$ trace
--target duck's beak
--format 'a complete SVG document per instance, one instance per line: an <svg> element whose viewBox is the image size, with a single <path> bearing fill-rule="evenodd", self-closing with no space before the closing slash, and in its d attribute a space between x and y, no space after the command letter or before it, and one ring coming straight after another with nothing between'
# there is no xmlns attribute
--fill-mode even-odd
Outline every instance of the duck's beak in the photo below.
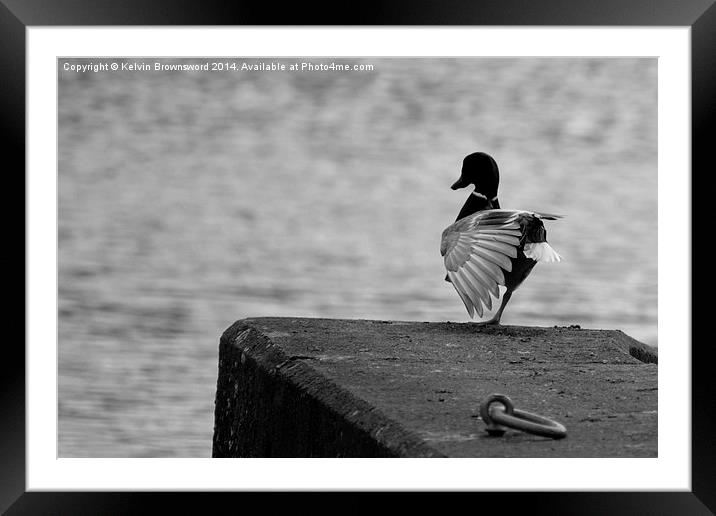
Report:
<svg viewBox="0 0 716 516"><path fill-rule="evenodd" d="M469 181L467 180L462 176L451 186L451 190L455 190L469 186Z"/></svg>

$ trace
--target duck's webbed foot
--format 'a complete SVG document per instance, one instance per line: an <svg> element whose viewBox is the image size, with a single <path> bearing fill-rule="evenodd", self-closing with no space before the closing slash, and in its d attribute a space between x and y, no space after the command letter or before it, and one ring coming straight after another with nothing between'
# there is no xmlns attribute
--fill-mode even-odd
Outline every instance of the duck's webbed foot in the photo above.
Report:
<svg viewBox="0 0 716 516"><path fill-rule="evenodd" d="M487 321L481 321L473 323L474 325L482 327L493 326L499 326L500 324L500 318L498 317L493 317L493 318Z"/></svg>

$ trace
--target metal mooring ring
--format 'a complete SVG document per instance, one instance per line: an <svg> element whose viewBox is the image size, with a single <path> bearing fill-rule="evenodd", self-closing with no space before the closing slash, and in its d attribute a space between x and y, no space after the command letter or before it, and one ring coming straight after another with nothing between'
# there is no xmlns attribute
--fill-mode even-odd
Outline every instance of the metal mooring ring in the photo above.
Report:
<svg viewBox="0 0 716 516"><path fill-rule="evenodd" d="M487 432L492 436L502 436L505 432L505 427L507 427L550 438L559 439L566 437L566 428L561 424L545 417L515 408L509 397L501 394L492 394L485 399L480 407L480 415L487 426ZM492 405L496 403L502 404L502 408Z"/></svg>

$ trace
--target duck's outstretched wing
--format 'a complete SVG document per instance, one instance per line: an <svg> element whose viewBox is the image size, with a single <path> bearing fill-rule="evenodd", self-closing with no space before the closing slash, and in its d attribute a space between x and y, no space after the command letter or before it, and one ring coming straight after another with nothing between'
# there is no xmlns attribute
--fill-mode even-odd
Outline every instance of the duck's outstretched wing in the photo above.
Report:
<svg viewBox="0 0 716 516"><path fill-rule="evenodd" d="M473 318L475 310L480 318L483 314L483 305L489 310L493 309L491 296L499 297L498 285L505 285L504 271L510 272L512 268L511 258L516 258L523 234L525 215L534 215L529 212L499 209L482 211L459 220L444 230L441 243L441 251L449 278L462 300L469 314Z"/></svg>
<svg viewBox="0 0 716 516"><path fill-rule="evenodd" d="M550 214L542 212L534 212L524 211L520 213L522 213L525 215L531 215L536 217L540 219L551 220L556 220L561 219L565 216L562 215Z"/></svg>

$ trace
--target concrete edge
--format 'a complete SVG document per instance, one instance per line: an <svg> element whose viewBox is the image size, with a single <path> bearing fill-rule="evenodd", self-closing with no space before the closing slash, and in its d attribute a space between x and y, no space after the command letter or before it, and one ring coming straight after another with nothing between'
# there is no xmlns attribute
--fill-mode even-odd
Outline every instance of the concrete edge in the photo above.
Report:
<svg viewBox="0 0 716 516"><path fill-rule="evenodd" d="M289 357L260 330L253 326L251 318L237 321L224 332L220 340L219 376L217 386L212 457L236 457L238 431L233 427L241 425L240 421L227 421L223 411L244 415L244 420L255 418L261 420L272 417L258 412L290 412L295 421L295 411L308 407L305 414L298 414L299 423L289 429L263 422L260 426L273 428L273 435L265 437L271 430L264 429L264 439L279 441L288 440L296 444L296 450L308 443L321 440L315 431L310 431L311 423L322 418L330 420L335 433L341 434L339 440L361 441L365 456L408 457L446 457L442 453L426 444L420 437L386 416L370 404L342 388L305 363L303 357ZM342 451L340 443L326 444L340 449L322 449L320 444L306 446L312 450L307 456L343 456L352 452L351 446ZM241 401L239 393L244 397L269 397L273 399L258 402L254 399ZM277 396L269 386L282 385L281 392L290 392ZM227 410L232 403L242 404L238 409ZM227 375L226 367L237 371ZM267 449L272 450L272 443L266 443ZM303 403L295 403L298 398Z"/></svg>
<svg viewBox="0 0 716 516"><path fill-rule="evenodd" d="M619 338L618 343L628 354L644 363L649 363L658 364L658 352L657 348L649 346L637 340L620 330L613 330L618 337Z"/></svg>
<svg viewBox="0 0 716 516"><path fill-rule="evenodd" d="M649 363L658 364L658 349L643 343L628 335L621 330L616 329L612 330L579 327L577 330L606 332L611 333L616 337L616 342L620 349L634 358L644 363ZM537 330L546 332L564 329L572 329L567 326L555 326L551 327L535 326L509 325L505 326L497 326L489 328L484 328L480 331L489 332L501 332L510 331L510 329L521 330ZM452 323L455 324L472 324L469 322L465 323Z"/></svg>
<svg viewBox="0 0 716 516"><path fill-rule="evenodd" d="M578 330L608 332L613 332L616 337L617 345L626 353L644 363L651 363L658 364L658 349L643 343L628 335L620 329L609 330L594 328L577 328ZM512 329L519 330L528 330L551 331L565 329L571 329L571 326L534 326L512 325L500 325L496 326L479 328L481 333L501 333L508 332ZM375 323L406 324L418 324L418 321L404 321L382 320L360 319L339 319L353 322L360 321ZM464 325L468 326L476 324L470 321L462 322L441 321L429 322L433 324ZM258 317L248 318L236 322L243 322L248 325L252 322L258 322L264 318Z"/></svg>

